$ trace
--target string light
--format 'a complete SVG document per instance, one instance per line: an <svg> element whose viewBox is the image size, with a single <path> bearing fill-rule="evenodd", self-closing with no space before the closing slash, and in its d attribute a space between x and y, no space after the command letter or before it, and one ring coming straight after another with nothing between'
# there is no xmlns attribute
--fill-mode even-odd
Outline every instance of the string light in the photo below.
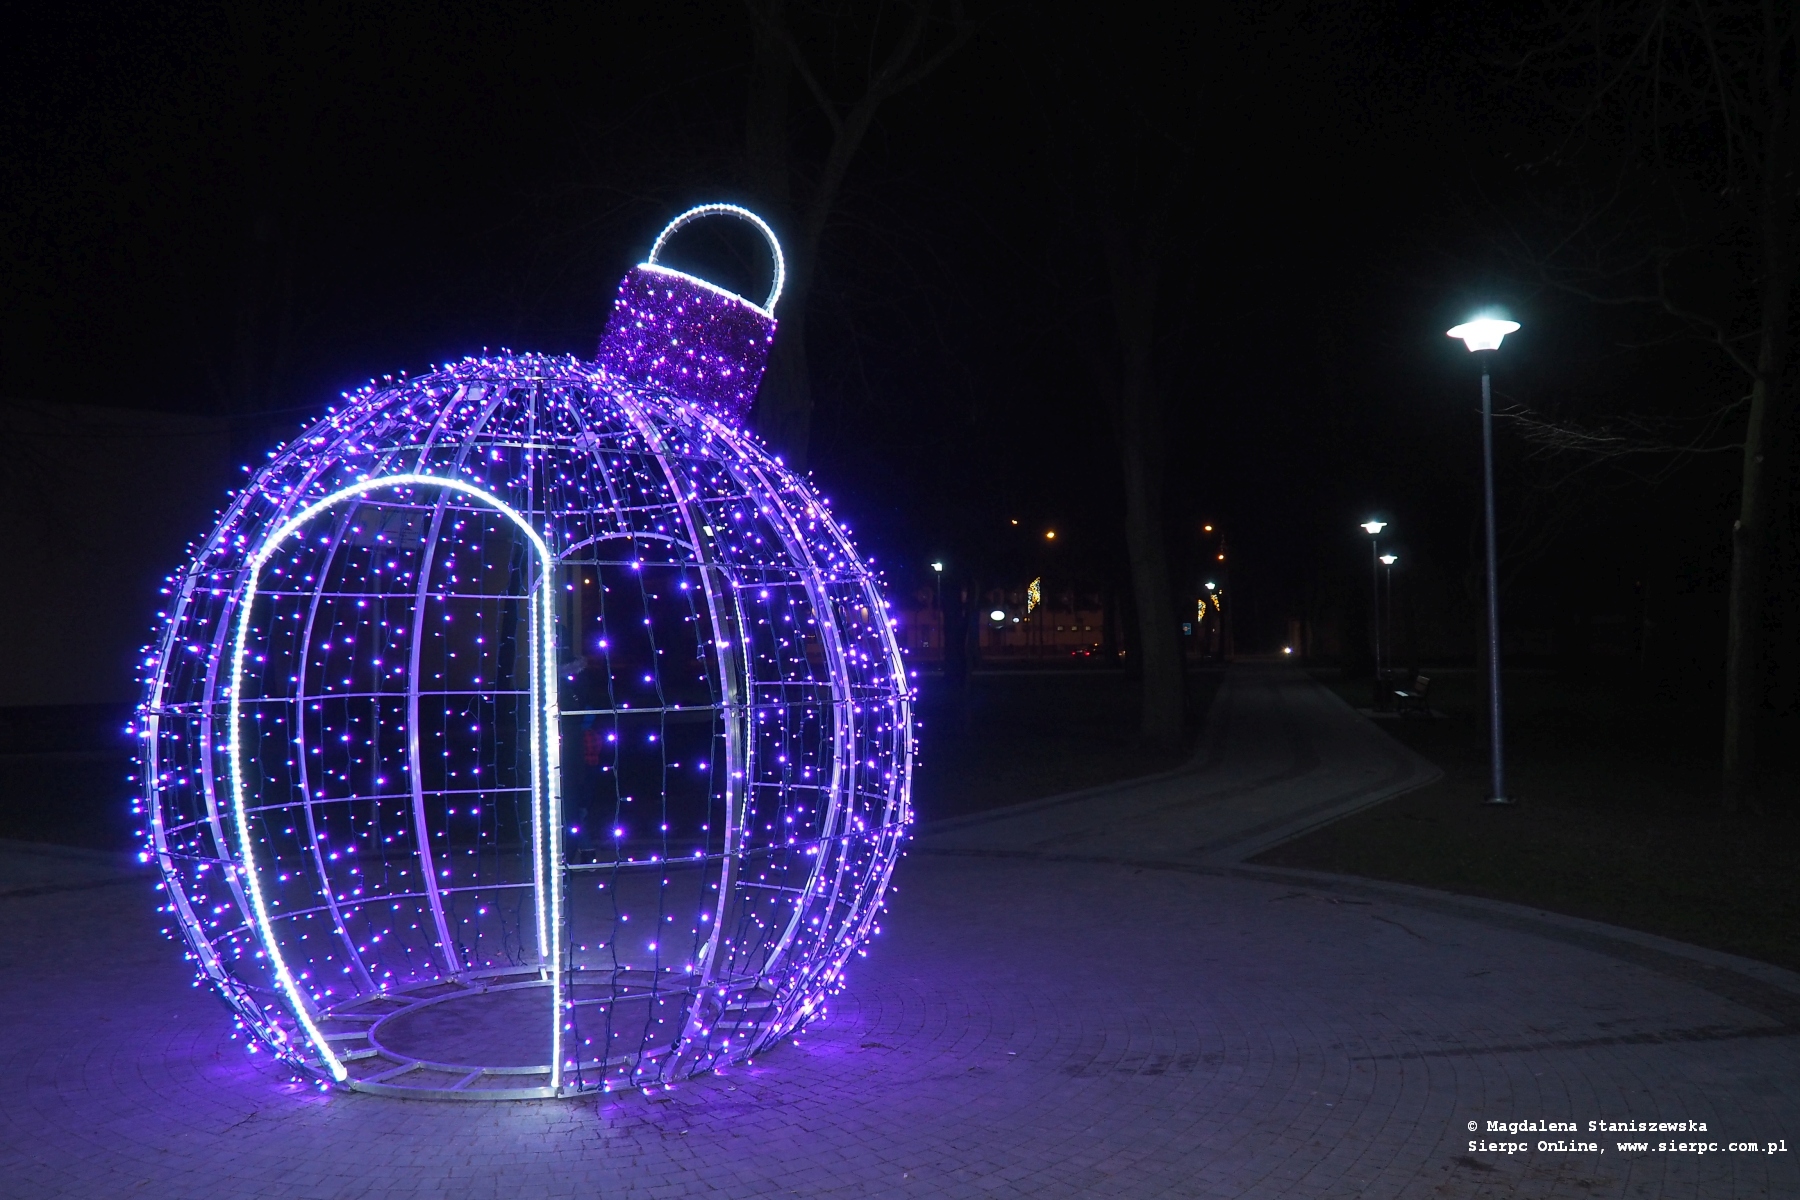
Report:
<svg viewBox="0 0 1800 1200"><path fill-rule="evenodd" d="M226 1000L252 1044L322 1081L375 1092L489 1100L661 1085L757 1053L824 1013L850 958L872 937L911 816L912 695L879 582L825 502L738 426L763 374L780 284L763 307L653 261L624 279L596 361L501 352L370 385L271 457L168 586L164 621L142 664L147 689L135 723L142 769L145 857L161 867L163 903L199 972ZM448 1039L445 1004L494 1039Z"/></svg>

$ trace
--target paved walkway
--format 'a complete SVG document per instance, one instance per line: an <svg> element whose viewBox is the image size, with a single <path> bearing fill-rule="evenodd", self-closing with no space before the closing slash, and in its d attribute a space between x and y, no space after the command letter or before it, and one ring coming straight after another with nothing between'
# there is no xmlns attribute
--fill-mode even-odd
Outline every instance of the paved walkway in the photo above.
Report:
<svg viewBox="0 0 1800 1200"><path fill-rule="evenodd" d="M1133 785L1098 789L1024 804L1006 810L938 823L920 842L940 852L987 850L1221 865L1242 861L1298 834L1438 778L1440 772L1401 744L1376 732L1349 705L1296 669L1272 664L1239 664L1229 671L1207 719L1203 741L1194 762L1179 771Z"/></svg>
<svg viewBox="0 0 1800 1200"><path fill-rule="evenodd" d="M1427 769L1296 671L1235 667L1218 699L1206 752L1191 772L929 832L903 867L889 925L825 1024L748 1067L663 1094L571 1103L464 1105L325 1094L288 1083L227 1039L224 1009L191 986L177 950L157 938L148 882L96 861L0 850L0 1196L254 1197L654 1195L1377 1197L1797 1197L1796 1153L1726 1152L1730 1142L1800 1141L1800 980L1785 972L1605 927L1427 892L1235 865L1247 847L1430 777ZM1589 1121L1705 1121L1706 1133L1586 1133ZM1580 1121L1579 1135L1469 1132L1488 1121ZM1618 1142L1717 1141L1721 1153L1619 1152ZM1556 1138L1599 1142L1605 1154L1535 1149ZM1528 1144L1522 1154L1468 1149L1470 1140Z"/></svg>

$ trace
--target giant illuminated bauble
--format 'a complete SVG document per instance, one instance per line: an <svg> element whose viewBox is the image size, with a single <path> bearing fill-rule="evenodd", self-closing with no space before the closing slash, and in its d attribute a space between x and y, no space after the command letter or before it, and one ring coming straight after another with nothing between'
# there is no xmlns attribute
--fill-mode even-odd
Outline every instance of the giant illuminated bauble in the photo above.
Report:
<svg viewBox="0 0 1800 1200"><path fill-rule="evenodd" d="M172 925L253 1042L322 1080L374 1092L478 1099L540 1097L668 1082L754 1054L818 1014L875 926L908 822L912 738L909 684L877 581L824 501L737 424L755 393L775 327L773 310L657 264L665 236L623 283L596 361L506 353L367 387L283 449L237 495L170 590L139 716L148 856L161 868Z"/></svg>

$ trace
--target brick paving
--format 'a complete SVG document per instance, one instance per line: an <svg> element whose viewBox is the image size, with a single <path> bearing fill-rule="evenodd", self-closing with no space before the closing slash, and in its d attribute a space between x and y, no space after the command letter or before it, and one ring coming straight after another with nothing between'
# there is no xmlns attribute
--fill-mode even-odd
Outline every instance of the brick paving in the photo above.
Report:
<svg viewBox="0 0 1800 1200"><path fill-rule="evenodd" d="M755 1063L660 1095L533 1103L436 1103L323 1092L294 1083L229 1040L223 1007L193 986L174 946L158 938L148 879L120 881L106 864L0 849L0 1196L301 1197L743 1196L1800 1197L1795 1154L1619 1154L1614 1143L1666 1136L1582 1134L1608 1153L1469 1153L1470 1138L1536 1142L1547 1135L1469 1134L1470 1120L1706 1120L1706 1142L1800 1138L1800 981L1789 973L1607 927L1413 889L1235 865L1242 848L1416 778L1416 764L1372 778L1362 768L1390 753L1372 727L1341 724L1298 674L1235 669L1214 718L1234 731L1189 772L1141 786L928 832L903 866L887 926L825 1022Z"/></svg>

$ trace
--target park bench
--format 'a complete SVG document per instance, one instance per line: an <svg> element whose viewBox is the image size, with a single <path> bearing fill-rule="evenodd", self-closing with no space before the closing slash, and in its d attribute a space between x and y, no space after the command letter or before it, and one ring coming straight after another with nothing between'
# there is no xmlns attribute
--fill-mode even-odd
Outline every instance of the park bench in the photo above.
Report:
<svg viewBox="0 0 1800 1200"><path fill-rule="evenodd" d="M1428 715L1430 711L1428 700L1431 681L1429 676L1417 675L1409 687L1392 689L1396 713L1403 715L1412 710Z"/></svg>

